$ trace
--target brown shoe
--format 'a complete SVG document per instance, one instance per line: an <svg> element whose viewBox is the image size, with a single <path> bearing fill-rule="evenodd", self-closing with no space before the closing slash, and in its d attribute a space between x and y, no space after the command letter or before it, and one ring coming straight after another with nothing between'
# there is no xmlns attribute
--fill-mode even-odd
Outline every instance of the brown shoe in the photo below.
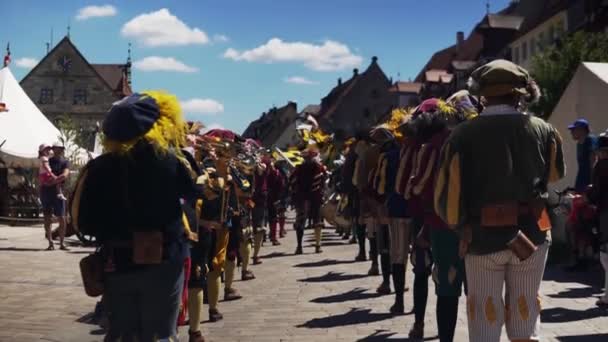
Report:
<svg viewBox="0 0 608 342"><path fill-rule="evenodd" d="M277 240L273 240L272 243L273 246L278 246L282 244Z"/></svg>
<svg viewBox="0 0 608 342"><path fill-rule="evenodd" d="M242 278L241 276L242 281L246 281L255 279L255 275L251 271L247 270L242 272Z"/></svg>
<svg viewBox="0 0 608 342"><path fill-rule="evenodd" d="M315 249L315 253L319 254L322 253L322 250L320 246L316 246Z"/></svg>
<svg viewBox="0 0 608 342"><path fill-rule="evenodd" d="M202 335L201 330L193 332L191 331L187 332L189 333L189 342L205 342L205 340Z"/></svg>
<svg viewBox="0 0 608 342"><path fill-rule="evenodd" d="M209 309L209 319L211 322L215 322L219 321L223 319L223 315L216 309Z"/></svg>
<svg viewBox="0 0 608 342"><path fill-rule="evenodd" d="M412 339L423 339L424 337L424 323L422 322L415 322L413 327L412 328L409 332L408 336Z"/></svg>
<svg viewBox="0 0 608 342"><path fill-rule="evenodd" d="M241 299L242 297L235 288L228 288L226 289L225 290L224 301L231 301Z"/></svg>
<svg viewBox="0 0 608 342"><path fill-rule="evenodd" d="M287 231L283 230L279 233L280 238L284 238L286 236L286 232Z"/></svg>
<svg viewBox="0 0 608 342"><path fill-rule="evenodd" d="M303 254L303 250L302 247L298 246L296 249L294 254L296 255L300 255Z"/></svg>
<svg viewBox="0 0 608 342"><path fill-rule="evenodd" d="M262 262L260 258L258 257L254 257L253 260L253 265L257 265L262 264Z"/></svg>

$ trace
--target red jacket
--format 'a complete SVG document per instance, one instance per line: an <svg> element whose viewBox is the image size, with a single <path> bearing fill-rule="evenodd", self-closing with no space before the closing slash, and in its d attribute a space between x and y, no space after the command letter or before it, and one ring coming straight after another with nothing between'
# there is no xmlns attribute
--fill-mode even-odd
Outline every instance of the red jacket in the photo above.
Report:
<svg viewBox="0 0 608 342"><path fill-rule="evenodd" d="M326 168L320 163L312 161L313 162L305 162L297 166L290 178L290 184L292 193L292 197L295 203L300 203L303 201L310 201L320 205L323 197L324 184L326 171Z"/></svg>

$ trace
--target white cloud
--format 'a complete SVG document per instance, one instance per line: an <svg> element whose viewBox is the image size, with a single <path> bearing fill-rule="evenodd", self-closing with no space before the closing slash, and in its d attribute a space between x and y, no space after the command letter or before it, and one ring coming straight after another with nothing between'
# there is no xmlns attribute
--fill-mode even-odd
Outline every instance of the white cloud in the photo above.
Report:
<svg viewBox="0 0 608 342"><path fill-rule="evenodd" d="M170 13L168 9L164 8L154 12L141 14L132 19L123 26L121 31L122 35L129 38L133 38L145 46L153 47L162 46L174 46L200 44L206 44L210 42L208 35L200 29L195 27L191 28L178 18Z"/></svg>
<svg viewBox="0 0 608 342"><path fill-rule="evenodd" d="M99 17L105 17L114 16L117 14L117 10L114 6L110 5L103 5L101 6L88 6L80 9L76 15L76 19L80 21L86 20L90 18Z"/></svg>
<svg viewBox="0 0 608 342"><path fill-rule="evenodd" d="M26 68L30 69L34 67L38 64L39 61L36 59L34 58L24 57L16 60L15 63L17 67Z"/></svg>
<svg viewBox="0 0 608 342"><path fill-rule="evenodd" d="M224 112L224 105L216 100L210 99L193 98L185 101L180 101L181 106L183 111L188 114L210 114L208 115L218 114Z"/></svg>
<svg viewBox="0 0 608 342"><path fill-rule="evenodd" d="M229 41L231 39L225 35L221 34L217 34L213 36L213 41L217 43L224 43Z"/></svg>
<svg viewBox="0 0 608 342"><path fill-rule="evenodd" d="M304 77L297 76L293 76L285 79L285 82L288 83L302 85L315 85L319 84L318 82L314 81L312 81Z"/></svg>
<svg viewBox="0 0 608 342"><path fill-rule="evenodd" d="M195 67L189 66L182 62L172 57L149 56L144 58L133 63L134 68L143 71L169 71L187 73L194 73L199 71L199 69Z"/></svg>
<svg viewBox="0 0 608 342"><path fill-rule="evenodd" d="M225 51L224 57L230 59L237 61L258 62L270 63L279 62L291 62L302 63L308 68L317 71L334 71L359 66L362 62L362 57L354 54L350 50L348 46L339 42L328 40L321 45L317 45L301 42L285 42L278 38L272 38L265 44L250 50L240 51L230 48Z"/></svg>

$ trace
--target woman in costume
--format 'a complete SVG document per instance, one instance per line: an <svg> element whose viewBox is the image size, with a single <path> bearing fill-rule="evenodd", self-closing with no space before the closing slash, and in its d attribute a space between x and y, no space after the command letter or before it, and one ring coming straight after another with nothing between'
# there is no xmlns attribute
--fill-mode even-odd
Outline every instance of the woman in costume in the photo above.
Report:
<svg viewBox="0 0 608 342"><path fill-rule="evenodd" d="M160 92L151 91L129 96L115 103L109 111L103 125L105 153L88 164L82 172L76 188L72 208L72 215L75 228L96 238L101 243L104 266L104 303L109 313L109 329L105 341L112 341L136 339L143 341L176 339L176 325L184 278L184 260L188 254L180 198L190 198L195 196L195 188L191 177L183 162L176 156L185 137L185 128L176 96Z"/></svg>
<svg viewBox="0 0 608 342"><path fill-rule="evenodd" d="M456 230L460 236L460 255L465 255L467 283L467 301L469 341L498 342L504 323L510 341L539 341L540 309L539 292L548 251L551 227L545 207L544 199L547 194L547 185L563 177L565 169L560 134L549 124L525 112L525 105L541 96L538 88L526 70L506 60L496 60L476 69L471 76L471 92L485 98L487 106L478 117L456 127L445 143L440 160L440 166L434 197L434 205L437 213L448 226Z"/></svg>

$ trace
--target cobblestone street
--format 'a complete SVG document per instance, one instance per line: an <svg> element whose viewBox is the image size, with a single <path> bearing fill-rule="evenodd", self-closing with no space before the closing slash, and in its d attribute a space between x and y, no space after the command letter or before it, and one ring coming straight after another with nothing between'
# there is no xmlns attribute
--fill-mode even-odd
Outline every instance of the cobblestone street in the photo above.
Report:
<svg viewBox="0 0 608 342"><path fill-rule="evenodd" d="M324 233L324 254L315 255L307 234L304 255L294 257L295 235L291 229L281 246L272 247L267 242L262 249L263 264L251 267L258 279L248 282L235 282L244 299L219 305L226 319L216 323L205 322L202 327L204 335L214 341L407 341L407 332L413 321L413 315L393 317L387 313L393 300L392 296L377 297L375 290L381 278L366 275L370 263L353 263L356 250L355 245L347 245L328 228ZM70 238L72 249L68 252L59 251L45 252L42 228L18 228L0 227L0 341L101 341L104 333L98 327L84 322L95 306L96 299L87 297L82 288L77 261L90 250L79 247ZM549 268L542 286L543 308L543 341L579 342L584 341L608 341L608 313L595 307L595 298L600 292L598 285L602 275L600 270L594 271L591 279L567 280L567 276L553 268ZM431 292L427 311L426 334L434 340L436 325L434 317L435 301ZM463 297L461 301L456 341L468 341ZM187 327L180 327L180 341L187 341ZM411 292L406 295L406 311L412 308ZM412 274L408 273L407 284L411 286Z"/></svg>

